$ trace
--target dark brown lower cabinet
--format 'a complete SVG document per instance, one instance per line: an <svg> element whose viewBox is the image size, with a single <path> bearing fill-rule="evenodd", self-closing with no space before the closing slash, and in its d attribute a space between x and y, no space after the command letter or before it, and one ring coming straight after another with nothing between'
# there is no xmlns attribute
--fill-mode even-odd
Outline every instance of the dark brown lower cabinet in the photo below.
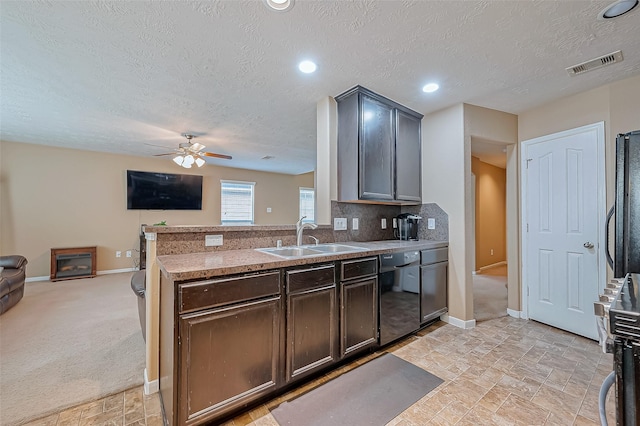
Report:
<svg viewBox="0 0 640 426"><path fill-rule="evenodd" d="M275 389L278 383L280 303L282 298L278 296L272 298L225 308L180 316L180 333L181 359L189 361L181 363L180 404L181 423L187 424L194 419L204 420L208 417L218 416Z"/></svg>
<svg viewBox="0 0 640 426"><path fill-rule="evenodd" d="M341 326L340 335L340 349L342 358L348 356L361 350L378 344L378 281L377 277L378 267L378 259L373 257L344 261L340 263L340 321Z"/></svg>
<svg viewBox="0 0 640 426"><path fill-rule="evenodd" d="M334 363L338 360L338 325L336 297L335 265L331 264L305 269L290 270L286 272L287 282L287 317L286 378L287 382L303 377L322 368Z"/></svg>
<svg viewBox="0 0 640 426"><path fill-rule="evenodd" d="M341 356L344 357L361 349L377 344L378 337L377 310L377 295L378 289L376 277L359 280L341 283L341 307L340 311L341 319Z"/></svg>
<svg viewBox="0 0 640 426"><path fill-rule="evenodd" d="M281 274L279 270L196 282L176 283L162 276L160 298L160 392L167 425L194 425L215 421L276 390L283 382L284 321L282 301Z"/></svg>
<svg viewBox="0 0 640 426"><path fill-rule="evenodd" d="M216 424L262 398L272 395L316 372L328 369L344 357L377 345L377 257L366 258L220 277L196 282L174 282L162 274L160 285L160 394L166 422L169 426L192 426L202 424Z"/></svg>

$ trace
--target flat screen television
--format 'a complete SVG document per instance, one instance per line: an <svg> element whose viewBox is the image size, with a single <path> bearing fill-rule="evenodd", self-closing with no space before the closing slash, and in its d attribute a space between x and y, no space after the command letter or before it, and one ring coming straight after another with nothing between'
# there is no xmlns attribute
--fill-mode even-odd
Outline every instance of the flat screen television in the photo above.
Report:
<svg viewBox="0 0 640 426"><path fill-rule="evenodd" d="M127 170L127 210L202 210L202 176Z"/></svg>

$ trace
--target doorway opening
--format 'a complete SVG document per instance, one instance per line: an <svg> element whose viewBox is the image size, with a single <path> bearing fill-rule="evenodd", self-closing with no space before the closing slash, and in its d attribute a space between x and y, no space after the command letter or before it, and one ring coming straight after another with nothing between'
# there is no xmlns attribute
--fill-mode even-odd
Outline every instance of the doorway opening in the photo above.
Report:
<svg viewBox="0 0 640 426"><path fill-rule="evenodd" d="M506 209L506 143L471 137L471 161L473 192L473 221L472 225L473 245L473 277L474 317L476 322L507 316L508 305L506 232L507 228Z"/></svg>

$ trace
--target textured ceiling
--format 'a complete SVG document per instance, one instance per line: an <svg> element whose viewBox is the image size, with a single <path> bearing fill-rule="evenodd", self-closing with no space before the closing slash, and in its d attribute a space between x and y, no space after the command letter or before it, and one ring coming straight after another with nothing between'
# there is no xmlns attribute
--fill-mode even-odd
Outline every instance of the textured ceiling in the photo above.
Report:
<svg viewBox="0 0 640 426"><path fill-rule="evenodd" d="M4 141L30 143L143 156L166 152L184 141L180 133L194 133L209 151L232 155L234 160L206 159L209 164L297 174L311 170L315 167L316 102L327 95L336 96L358 83L424 114L461 102L465 102L516 114L557 98L576 93L640 73L639 10L611 22L596 20L597 13L612 1L602 1L345 1L297 0L294 9L285 13L272 12L259 0L195 1L0 1L0 90L0 138ZM575 77L569 77L564 68L621 48L625 61ZM318 71L310 76L297 72L296 63L308 57L318 63ZM421 86L434 79L442 88L431 96L421 91Z"/></svg>

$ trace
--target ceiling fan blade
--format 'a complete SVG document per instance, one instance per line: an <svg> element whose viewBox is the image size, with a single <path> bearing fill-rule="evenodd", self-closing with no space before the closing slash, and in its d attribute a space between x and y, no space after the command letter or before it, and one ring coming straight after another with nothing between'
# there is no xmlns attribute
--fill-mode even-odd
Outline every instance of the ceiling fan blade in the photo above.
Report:
<svg viewBox="0 0 640 426"><path fill-rule="evenodd" d="M189 148L189 149L195 152L198 152L203 150L203 149L207 147L197 142L190 143Z"/></svg>
<svg viewBox="0 0 640 426"><path fill-rule="evenodd" d="M218 158L227 159L232 159L232 156L220 154L205 152L201 152L200 155L205 156Z"/></svg>
<svg viewBox="0 0 640 426"><path fill-rule="evenodd" d="M164 153L162 154L155 154L152 156L162 156L173 155L177 155L177 153Z"/></svg>

